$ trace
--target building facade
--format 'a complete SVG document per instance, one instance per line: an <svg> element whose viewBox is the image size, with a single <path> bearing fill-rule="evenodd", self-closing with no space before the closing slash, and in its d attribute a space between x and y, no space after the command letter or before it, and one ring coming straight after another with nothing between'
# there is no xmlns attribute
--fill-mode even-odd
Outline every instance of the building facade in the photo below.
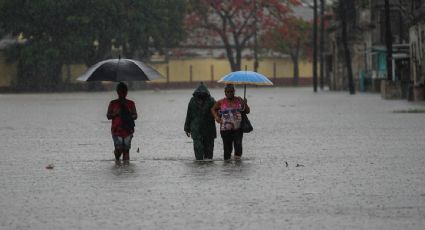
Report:
<svg viewBox="0 0 425 230"><path fill-rule="evenodd" d="M412 86L412 91L411 96L413 100L424 100L425 96L425 44L425 2L420 0L415 0L412 4L413 11L412 18L412 22L409 28L409 35L410 39L409 43L410 53L410 67Z"/></svg>
<svg viewBox="0 0 425 230"><path fill-rule="evenodd" d="M355 83L359 91L368 91L381 92L384 98L397 98L416 99L412 96L413 86L418 84L417 71L412 72L412 52L415 52L416 62L419 50L413 51L415 49L420 49L418 40L413 45L411 41L417 39L411 36L414 32L419 30L420 25L415 26L413 30L408 28L416 22L412 16L415 11L418 16L422 13L417 12L418 4L422 4L420 0L408 1L389 0L392 49L392 70L387 70L387 51L386 40L387 36L385 6L385 0L376 0L354 1L346 1L347 4L351 4L346 13L349 17L347 22L348 40L350 48L352 60L352 66ZM347 87L347 77L346 68L343 56L343 51L341 33L341 23L339 18L335 17L333 23L328 32L328 56L327 60L331 70L329 71L330 87L333 90L345 90ZM335 15L341 14L337 3L334 7ZM392 71L392 79L387 79L388 71ZM422 69L416 66L413 68Z"/></svg>

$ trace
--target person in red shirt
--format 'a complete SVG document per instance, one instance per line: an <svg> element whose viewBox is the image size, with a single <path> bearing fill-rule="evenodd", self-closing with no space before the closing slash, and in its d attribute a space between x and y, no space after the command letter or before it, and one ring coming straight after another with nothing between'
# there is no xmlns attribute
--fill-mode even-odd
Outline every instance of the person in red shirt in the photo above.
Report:
<svg viewBox="0 0 425 230"><path fill-rule="evenodd" d="M125 83L120 82L116 87L116 91L118 95L118 99L112 100L109 104L106 117L107 116L108 120L112 120L111 128L111 132L115 148L114 151L116 161L120 160L121 155L123 155L123 161L130 161L129 153L131 146L131 141L133 137L134 129L134 120L136 120L138 116L136 110L135 103L131 100L126 99L128 89Z"/></svg>

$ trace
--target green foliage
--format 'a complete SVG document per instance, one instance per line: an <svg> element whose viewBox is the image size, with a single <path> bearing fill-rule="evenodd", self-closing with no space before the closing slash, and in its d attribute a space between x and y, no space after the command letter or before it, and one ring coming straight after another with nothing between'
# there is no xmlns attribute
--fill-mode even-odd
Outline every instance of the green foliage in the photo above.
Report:
<svg viewBox="0 0 425 230"><path fill-rule="evenodd" d="M393 113L425 113L425 109L421 108L410 108L406 110L394 110Z"/></svg>
<svg viewBox="0 0 425 230"><path fill-rule="evenodd" d="M60 88L62 83L61 74L61 68L62 64L83 63L90 65L109 57L118 56L113 51L113 46L122 56L140 58L148 57L154 49L160 50L175 46L184 36L182 21L185 14L186 0L47 0L34 0L30 1L22 0L0 0L0 33L8 34L25 38L19 45L10 47L7 53L8 59L18 63L18 74L15 87L26 90L42 90L50 87Z"/></svg>
<svg viewBox="0 0 425 230"><path fill-rule="evenodd" d="M184 37L183 21L185 14L186 2L183 0L141 0L137 1L131 1L131 6L127 12L127 17L123 25L123 30L119 37L117 37L116 44L118 46L123 46L124 56L131 57L137 56L143 58L150 56L152 53L152 48L161 51L168 48L175 47Z"/></svg>
<svg viewBox="0 0 425 230"><path fill-rule="evenodd" d="M65 17L58 9L66 11L69 7L68 1L54 1L50 0L28 1L16 0L18 1L0 1L0 9L3 13L0 17L4 31L15 36L21 35L24 39L23 44L10 47L6 53L9 60L18 62L18 75L15 82L16 88L24 90L41 90L42 86L46 89L54 89L60 86L61 80L60 78L61 68L66 50L61 49L64 47L62 38L69 36L70 32L66 30Z"/></svg>
<svg viewBox="0 0 425 230"><path fill-rule="evenodd" d="M62 63L59 57L60 53L58 50L49 46L51 44L40 42L32 42L24 46L20 45L14 46L7 50L6 55L13 60L18 60L18 73L15 83L15 88L27 91L39 91L54 90L61 83L59 77L58 79L57 74L61 69Z"/></svg>

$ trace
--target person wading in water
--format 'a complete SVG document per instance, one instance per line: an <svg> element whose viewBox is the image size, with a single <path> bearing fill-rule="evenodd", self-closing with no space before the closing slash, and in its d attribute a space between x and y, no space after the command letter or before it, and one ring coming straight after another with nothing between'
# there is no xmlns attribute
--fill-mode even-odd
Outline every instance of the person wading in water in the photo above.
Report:
<svg viewBox="0 0 425 230"><path fill-rule="evenodd" d="M185 122L184 127L185 132L188 137L192 137L195 155L196 160L210 160L213 158L214 140L216 137L216 129L214 119L210 111L215 102L215 98L211 97L210 93L205 85L201 82L197 88L194 92L192 97L188 105L187 113Z"/></svg>
<svg viewBox="0 0 425 230"><path fill-rule="evenodd" d="M135 123L134 122L138 117L135 105L135 103L131 100L126 99L128 89L126 84L121 82L116 86L116 91L118 95L118 99L112 100L109 104L106 117L107 116L108 120L112 120L111 128L111 132L114 145L115 149L114 150L115 159L119 161L122 154L124 162L130 160L129 152L131 147L131 141L133 137Z"/></svg>
<svg viewBox="0 0 425 230"><path fill-rule="evenodd" d="M230 160L232 151L234 146L235 151L234 154L234 160L240 160L242 153L242 145L243 133L240 127L241 122L242 118L241 111L243 111L247 114L251 111L247 104L247 100L240 97L235 97L235 89L233 84L226 85L224 90L225 94L225 98L218 100L211 109L211 113L213 116L216 122L220 124L220 133L223 141L224 153L224 160Z"/></svg>

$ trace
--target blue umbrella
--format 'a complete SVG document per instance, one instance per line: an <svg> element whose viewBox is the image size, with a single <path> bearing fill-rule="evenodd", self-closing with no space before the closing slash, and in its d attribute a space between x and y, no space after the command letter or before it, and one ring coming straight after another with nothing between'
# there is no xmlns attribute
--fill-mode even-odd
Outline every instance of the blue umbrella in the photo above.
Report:
<svg viewBox="0 0 425 230"><path fill-rule="evenodd" d="M237 72L232 72L228 74L221 78L218 82L223 83L229 84L244 85L244 96L245 98L246 90L246 85L250 85L269 86L274 84L265 76L259 73L251 71L235 71Z"/></svg>

